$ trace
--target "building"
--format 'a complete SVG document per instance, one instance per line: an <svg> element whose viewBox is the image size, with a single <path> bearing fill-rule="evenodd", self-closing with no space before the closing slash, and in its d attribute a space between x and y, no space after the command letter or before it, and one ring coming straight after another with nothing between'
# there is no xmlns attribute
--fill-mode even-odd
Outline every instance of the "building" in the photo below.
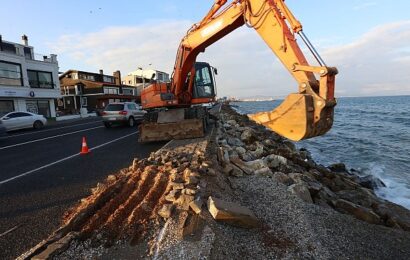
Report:
<svg viewBox="0 0 410 260"><path fill-rule="evenodd" d="M28 36L22 35L22 44L6 41L4 41L0 34L0 115L6 113L13 111L27 111L43 115L48 118L56 118L56 100L61 97L58 76L58 67L57 56L53 54L47 55L39 55L34 52L34 48L28 44Z"/></svg>
<svg viewBox="0 0 410 260"><path fill-rule="evenodd" d="M144 70L140 69L129 73L128 75L124 77L122 83L128 85L134 86L137 87L137 91L139 96L144 84L146 87L153 80L157 81L158 82L169 82L170 80L169 74L166 73L161 71L150 69Z"/></svg>
<svg viewBox="0 0 410 260"><path fill-rule="evenodd" d="M68 70L68 71L59 76L63 99L59 106L59 110L66 114L76 114L80 112L81 108L86 109L89 111L101 111L107 104L115 102L123 102L127 101L140 102L140 97L137 93L136 86L129 86L121 83L121 75L120 71L113 72L113 75L105 75L102 70L96 73L74 70Z"/></svg>

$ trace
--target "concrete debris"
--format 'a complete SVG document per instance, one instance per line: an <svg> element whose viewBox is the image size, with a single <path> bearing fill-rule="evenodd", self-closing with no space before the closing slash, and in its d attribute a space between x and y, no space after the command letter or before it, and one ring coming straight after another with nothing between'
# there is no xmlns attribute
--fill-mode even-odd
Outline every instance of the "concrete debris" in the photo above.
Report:
<svg viewBox="0 0 410 260"><path fill-rule="evenodd" d="M247 228L254 228L258 226L259 222L255 215L247 208L235 203L229 202L224 201L210 196L208 199L207 206L209 211L215 220L220 221L226 222L228 224L240 227Z"/></svg>
<svg viewBox="0 0 410 260"><path fill-rule="evenodd" d="M166 219L171 217L172 212L174 208L174 205L172 204L167 204L163 205L161 209L158 212L158 214L162 217Z"/></svg>

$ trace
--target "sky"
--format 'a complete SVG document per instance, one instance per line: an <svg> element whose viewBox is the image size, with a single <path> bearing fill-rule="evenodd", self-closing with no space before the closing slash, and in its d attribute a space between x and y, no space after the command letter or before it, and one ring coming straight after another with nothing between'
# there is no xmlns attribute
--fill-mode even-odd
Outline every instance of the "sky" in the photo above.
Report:
<svg viewBox="0 0 410 260"><path fill-rule="evenodd" d="M178 45L180 41L192 24L201 20L213 4L214 0L167 0L145 1L118 0L114 1L100 0L43 0L39 1L16 0L3 3L0 12L0 33L5 41L21 42L21 35L26 34L29 38L29 44L35 48L35 52L41 54L57 54L61 73L69 69L97 72L101 69L107 74L119 69L123 75L140 67L157 69L171 74ZM343 1L307 0L285 0L293 13L303 25L304 31L328 65L337 67L339 71L336 81L336 96L351 96L410 95L410 1L406 0L385 1L381 0L347 0ZM253 29L243 26L211 46L197 60L208 62L218 69L218 96L252 97L259 96L282 97L297 90L297 83ZM300 39L298 43L310 61L310 56Z"/></svg>

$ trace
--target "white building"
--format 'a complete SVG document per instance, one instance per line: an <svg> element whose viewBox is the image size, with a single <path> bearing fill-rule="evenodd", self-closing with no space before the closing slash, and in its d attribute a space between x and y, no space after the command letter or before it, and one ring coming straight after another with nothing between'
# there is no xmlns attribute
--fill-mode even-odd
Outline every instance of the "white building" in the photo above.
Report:
<svg viewBox="0 0 410 260"><path fill-rule="evenodd" d="M15 43L2 40L0 34L0 115L12 111L27 111L43 115L49 118L56 118L56 113L55 108L57 99L61 98L59 78L58 75L58 67L57 56L53 54L46 56L37 57L38 55L34 53L34 48L28 45L28 38L24 34L22 37L22 44Z"/></svg>
<svg viewBox="0 0 410 260"><path fill-rule="evenodd" d="M143 69L138 69L138 70L128 73L128 75L123 78L122 84L127 85L133 86L137 87L137 95L140 95L141 89L143 88L143 84L144 82L145 86L149 85L152 79L158 82L170 82L170 79L169 74L161 71L151 69L141 70Z"/></svg>

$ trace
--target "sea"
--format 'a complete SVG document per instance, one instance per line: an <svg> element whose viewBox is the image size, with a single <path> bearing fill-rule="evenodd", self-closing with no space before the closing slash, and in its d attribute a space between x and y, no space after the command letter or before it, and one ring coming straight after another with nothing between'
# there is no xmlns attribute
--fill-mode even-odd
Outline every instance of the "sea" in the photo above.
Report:
<svg viewBox="0 0 410 260"><path fill-rule="evenodd" d="M334 163L342 162L350 169L356 169L364 175L370 174L382 180L386 186L375 191L378 196L410 209L410 96L391 96L387 97L353 97L339 98L335 108L334 123L332 129L324 135L295 143L298 148L305 148L311 152L313 158L316 162L327 166ZM238 112L244 114L248 114L275 109L282 101L241 102L230 103Z"/></svg>

